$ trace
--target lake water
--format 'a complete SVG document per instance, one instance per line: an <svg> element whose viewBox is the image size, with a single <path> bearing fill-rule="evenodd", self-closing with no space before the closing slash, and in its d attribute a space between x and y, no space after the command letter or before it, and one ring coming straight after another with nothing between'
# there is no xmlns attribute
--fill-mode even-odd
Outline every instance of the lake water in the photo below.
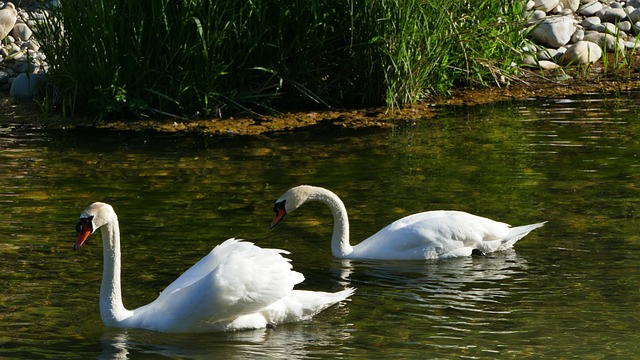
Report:
<svg viewBox="0 0 640 360"><path fill-rule="evenodd" d="M8 117L0 121L0 358L211 359L283 358L290 359L345 358L534 359L538 358L625 359L640 352L640 106L638 93L605 96L601 94L556 100L534 100L468 108L443 108L436 119L415 119L394 130L348 131L323 127L289 134L270 134L252 139L85 130L50 131L13 124ZM98 294L102 269L102 248L97 233L78 251L73 251L75 221L86 206L97 200L111 202L119 216L123 249L123 292L125 307L134 308L153 300L162 289L216 245L230 237L246 238L262 246L290 250L294 268L306 275L303 289L334 291L350 286L358 288L350 302L328 309L310 321L263 330L212 334L167 335L148 331L105 328L99 319ZM318 203L306 204L274 229L268 230L274 201L289 187L308 183L332 189L343 199L350 214L352 241L362 240L397 218L421 211L440 209L461 210L518 225L549 220L548 224L517 243L514 250L478 257L436 261L384 262L335 260L329 249L332 221L328 208Z"/></svg>

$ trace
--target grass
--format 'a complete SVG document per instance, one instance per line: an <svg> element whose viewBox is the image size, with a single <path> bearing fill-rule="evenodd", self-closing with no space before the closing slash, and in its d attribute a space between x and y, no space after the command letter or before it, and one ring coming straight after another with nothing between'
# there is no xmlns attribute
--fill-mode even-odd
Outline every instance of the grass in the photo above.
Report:
<svg viewBox="0 0 640 360"><path fill-rule="evenodd" d="M390 1L352 0L348 2L332 2L316 0L280 2L269 0L238 1L220 0L104 0L100 1L64 0L48 19L37 26L37 34L50 65L45 97L41 102L48 108L58 108L67 117L88 113L98 116L138 116L211 117L242 112L275 112L282 109L377 106L397 107L410 105L433 95L444 94L459 85L487 85L496 80L496 74L512 71L511 63L522 40L520 18L522 1L502 1L394 0Z"/></svg>

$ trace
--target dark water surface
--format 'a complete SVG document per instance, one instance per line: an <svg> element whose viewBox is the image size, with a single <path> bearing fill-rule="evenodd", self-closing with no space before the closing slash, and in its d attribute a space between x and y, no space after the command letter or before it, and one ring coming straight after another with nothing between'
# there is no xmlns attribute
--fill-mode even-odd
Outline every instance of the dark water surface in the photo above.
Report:
<svg viewBox="0 0 640 360"><path fill-rule="evenodd" d="M359 132L322 129L244 139L223 139L200 136L119 133L89 130L47 131L14 125L4 118L0 127L0 358L116 358L120 359L193 358L247 359L252 358L362 358L523 359L532 358L627 359L640 352L640 158L640 106L637 93L614 97L596 95L562 100L526 101L499 105L443 110L436 120L415 120L398 129ZM221 241L231 237L247 238L263 246L290 250L294 268L305 274L304 289L335 291L350 285L358 289L352 300L324 312L310 321L271 329L223 334L169 335L146 331L104 328L98 313L98 296L102 267L102 249L97 233L78 252L73 251L75 221L83 209L97 199L111 203L118 214L122 233L124 304L131 309L153 300L164 287ZM486 257L420 262L337 261L330 254L331 219L328 209L320 204L307 204L273 230L268 230L274 200L290 187L304 183L327 187L341 196L349 211L353 243L365 238L398 217L425 210L458 209L518 225L548 220L548 224L519 242L514 250Z"/></svg>

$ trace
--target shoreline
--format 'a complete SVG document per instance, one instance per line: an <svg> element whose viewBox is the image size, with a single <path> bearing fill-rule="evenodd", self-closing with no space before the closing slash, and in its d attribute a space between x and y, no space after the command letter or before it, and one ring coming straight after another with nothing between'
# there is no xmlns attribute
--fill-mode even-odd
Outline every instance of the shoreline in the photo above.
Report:
<svg viewBox="0 0 640 360"><path fill-rule="evenodd" d="M516 101L534 98L557 98L594 93L613 93L640 90L640 74L628 73L624 69L611 71L605 74L602 68L594 66L587 71L582 70L564 71L556 73L525 70L520 78L508 85L477 88L462 87L453 89L450 95L425 101L412 107L397 109L376 108L317 110L285 112L279 115L256 115L187 120L179 119L110 119L94 124L93 120L87 117L66 121L57 114L49 117L41 112L39 106L33 101L16 100L7 94L0 94L0 104L5 110L0 119L0 123L28 124L49 129L68 129L91 128L118 131L148 131L162 133L197 133L221 137L254 136L277 132L290 132L300 129L323 124L336 129L390 129L407 120L433 118L438 113L434 110L439 107L474 106L509 101ZM632 61L640 63L640 55L633 55ZM555 80L556 75L564 80Z"/></svg>

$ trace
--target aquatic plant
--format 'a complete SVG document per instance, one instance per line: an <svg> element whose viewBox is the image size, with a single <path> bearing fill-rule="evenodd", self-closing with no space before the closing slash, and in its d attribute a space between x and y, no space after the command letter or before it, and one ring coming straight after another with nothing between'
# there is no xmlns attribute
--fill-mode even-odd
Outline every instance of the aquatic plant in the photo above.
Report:
<svg viewBox="0 0 640 360"><path fill-rule="evenodd" d="M406 106L431 95L446 93L454 86L465 84L487 84L512 70L510 66L521 37L518 24L522 2L488 0L481 3L415 0L327 2L316 0L283 2L260 0L243 2L204 0L107 0L97 1L65 0L44 20L37 25L38 36L50 64L44 103L48 107L61 107L64 114L71 116L80 113L149 116L210 117L242 111L272 112L278 109L371 106Z"/></svg>

